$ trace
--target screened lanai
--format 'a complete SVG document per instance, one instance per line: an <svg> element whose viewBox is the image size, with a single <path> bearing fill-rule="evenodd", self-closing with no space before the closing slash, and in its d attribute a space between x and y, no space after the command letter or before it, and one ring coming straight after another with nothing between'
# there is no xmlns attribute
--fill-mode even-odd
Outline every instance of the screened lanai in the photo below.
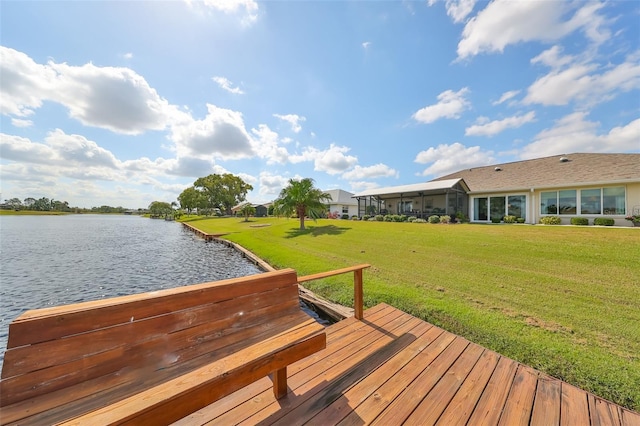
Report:
<svg viewBox="0 0 640 426"><path fill-rule="evenodd" d="M358 215L361 219L365 215L372 216L378 214L398 214L425 218L433 214L441 215L445 214L452 216L459 212L465 214L468 210L468 198L467 193L469 189L463 179L456 179L442 180L408 185L380 188L364 191L353 196L358 202Z"/></svg>

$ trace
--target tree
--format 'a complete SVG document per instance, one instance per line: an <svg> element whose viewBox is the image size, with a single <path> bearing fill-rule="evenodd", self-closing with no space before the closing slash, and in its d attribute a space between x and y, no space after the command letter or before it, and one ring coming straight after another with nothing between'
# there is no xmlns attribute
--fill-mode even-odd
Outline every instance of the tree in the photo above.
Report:
<svg viewBox="0 0 640 426"><path fill-rule="evenodd" d="M278 215L290 216L295 213L298 217L300 222L300 231L305 229L304 221L306 215L314 220L322 216L326 209L326 202L331 201L331 195L320 190L314 187L314 181L310 178L305 178L301 180L289 179L289 186L283 189L280 193L278 198L274 202L274 212Z"/></svg>
<svg viewBox="0 0 640 426"><path fill-rule="evenodd" d="M206 195L208 208L218 208L226 212L226 214L231 214L231 208L245 200L247 192L254 188L245 182L240 178L231 174L222 174L224 175L213 174L209 175L209 176L197 179L194 183L194 187L200 190Z"/></svg>
<svg viewBox="0 0 640 426"><path fill-rule="evenodd" d="M171 214L172 210L170 203L157 201L153 201L149 206L149 212L152 217L156 217L165 216L165 217Z"/></svg>
<svg viewBox="0 0 640 426"><path fill-rule="evenodd" d="M240 209L240 213L244 215L245 219L245 223L249 221L249 216L253 215L256 213L256 209L249 203L247 203L243 205L244 206Z"/></svg>
<svg viewBox="0 0 640 426"><path fill-rule="evenodd" d="M195 187L191 186L183 191L177 198L179 202L182 209L186 209L189 215L194 208L203 209L207 207L207 201L206 197L203 192L199 191Z"/></svg>
<svg viewBox="0 0 640 426"><path fill-rule="evenodd" d="M6 204L10 206L13 209L18 210L22 207L22 203L20 199L18 198L12 198L8 200L6 200Z"/></svg>

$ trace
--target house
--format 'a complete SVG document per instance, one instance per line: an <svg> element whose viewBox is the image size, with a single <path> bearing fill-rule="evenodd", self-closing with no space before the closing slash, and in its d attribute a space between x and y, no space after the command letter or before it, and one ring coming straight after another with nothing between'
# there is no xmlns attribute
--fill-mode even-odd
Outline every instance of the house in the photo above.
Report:
<svg viewBox="0 0 640 426"><path fill-rule="evenodd" d="M539 223L541 216L559 216L563 224L569 224L572 217L583 217L592 220L599 217L613 218L617 226L633 226L624 216L640 211L640 154L604 154L574 153L466 169L420 184L375 189L354 195L358 203L359 217L367 211L367 203L393 214L407 214L425 217L434 214L447 214L452 216L460 212L465 215L473 222L488 222L512 215L523 219L527 223Z"/></svg>
<svg viewBox="0 0 640 426"><path fill-rule="evenodd" d="M333 190L323 191L331 195L331 200L328 204L328 210L332 215L337 213L337 217L342 217L342 215L346 214L350 217L358 215L358 202L353 198L355 194L339 189L331 189Z"/></svg>
<svg viewBox="0 0 640 426"><path fill-rule="evenodd" d="M234 206L231 210L233 215L241 215L240 211L241 211L244 206L248 204L255 208L255 214L252 216L259 217L268 217L268 210L272 203L264 203L260 204L244 202Z"/></svg>

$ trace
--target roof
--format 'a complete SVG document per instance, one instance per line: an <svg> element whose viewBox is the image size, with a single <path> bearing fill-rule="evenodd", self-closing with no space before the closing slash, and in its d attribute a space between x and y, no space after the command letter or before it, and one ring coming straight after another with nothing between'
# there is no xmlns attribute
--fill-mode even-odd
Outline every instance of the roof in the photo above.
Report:
<svg viewBox="0 0 640 426"><path fill-rule="evenodd" d="M332 200L329 204L354 205L358 203L352 198L354 195L353 193L339 189L332 189L333 190L324 191L330 195L331 195Z"/></svg>
<svg viewBox="0 0 640 426"><path fill-rule="evenodd" d="M614 154L574 153L521 161L474 168L459 171L436 179L431 182L447 182L453 179L463 179L469 188L471 192L490 192L561 187L594 185L635 182L640 182L640 154Z"/></svg>
<svg viewBox="0 0 640 426"><path fill-rule="evenodd" d="M423 194L426 195L430 193L442 193L444 190L452 188L462 180L460 178L455 178L451 179L446 179L422 183L398 186L372 189L354 195L354 197L360 197L375 196L381 199L386 198L397 198L401 196L410 197L419 196Z"/></svg>

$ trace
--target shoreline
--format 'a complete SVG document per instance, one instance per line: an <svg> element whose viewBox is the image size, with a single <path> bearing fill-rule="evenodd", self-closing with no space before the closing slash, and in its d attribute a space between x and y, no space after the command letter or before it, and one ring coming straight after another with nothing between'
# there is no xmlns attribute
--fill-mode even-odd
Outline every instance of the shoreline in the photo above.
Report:
<svg viewBox="0 0 640 426"><path fill-rule="evenodd" d="M311 306L313 310L335 322L337 322L354 315L354 309L328 301L303 286L302 284L298 283L299 289L299 297L307 304ZM222 238L225 234L209 234L185 222L180 222L187 228L207 241L211 241L231 248L239 253L245 258L265 272L276 271L275 268L252 252L238 244Z"/></svg>

